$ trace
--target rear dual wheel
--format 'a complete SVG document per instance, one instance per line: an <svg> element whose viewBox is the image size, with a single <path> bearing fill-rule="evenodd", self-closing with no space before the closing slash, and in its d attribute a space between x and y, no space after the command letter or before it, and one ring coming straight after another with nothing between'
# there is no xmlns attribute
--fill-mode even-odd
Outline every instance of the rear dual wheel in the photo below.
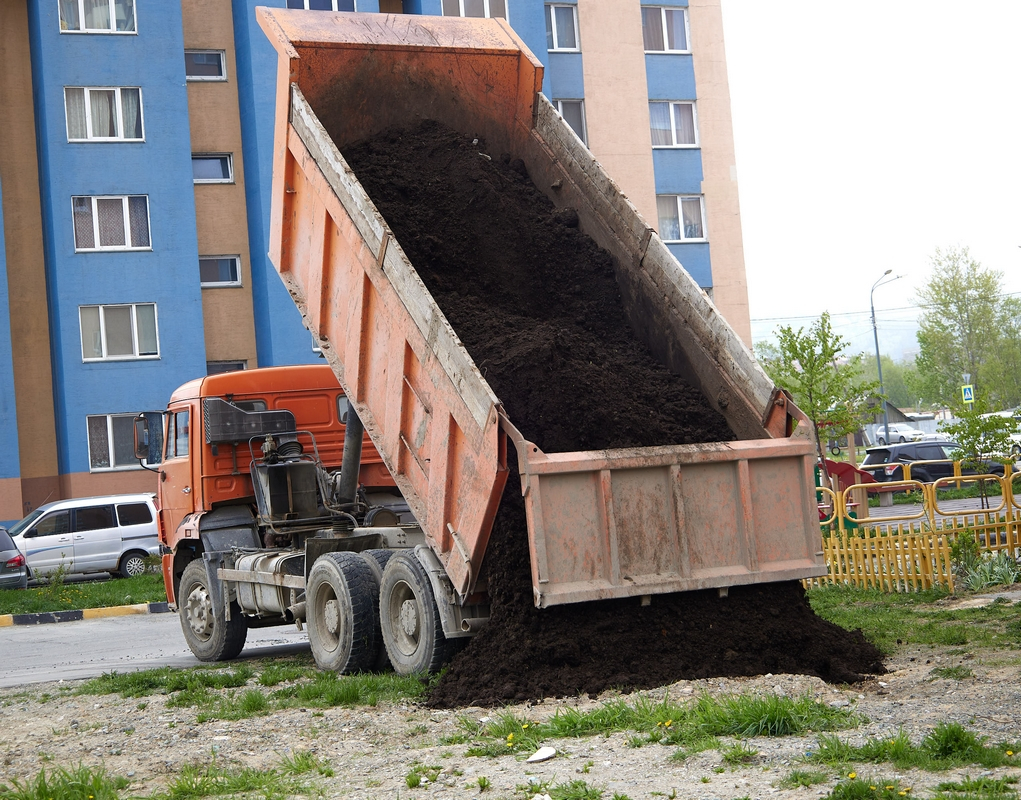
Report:
<svg viewBox="0 0 1021 800"><path fill-rule="evenodd" d="M425 569L412 552L402 551L393 555L386 564L380 586L380 614L382 636L391 665L399 675L437 672L453 654L455 640L448 640L444 635L434 593Z"/></svg>
<svg viewBox="0 0 1021 800"><path fill-rule="evenodd" d="M379 647L378 580L368 562L360 554L342 551L323 554L314 564L310 572L306 590L308 636L315 661L319 668L340 673L350 673L370 670L375 666Z"/></svg>

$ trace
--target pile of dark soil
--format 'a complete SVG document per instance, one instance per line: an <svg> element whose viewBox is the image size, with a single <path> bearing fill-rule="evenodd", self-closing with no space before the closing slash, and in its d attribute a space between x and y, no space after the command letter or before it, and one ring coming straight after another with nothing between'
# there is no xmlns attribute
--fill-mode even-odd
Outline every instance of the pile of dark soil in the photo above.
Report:
<svg viewBox="0 0 1021 800"><path fill-rule="evenodd" d="M485 144L430 121L415 129L392 131L346 149L344 154L453 327L524 436L549 452L726 441L735 438L722 417L707 405L701 393L664 369L635 337L624 316L611 257L578 230L576 213L556 207L533 186L521 161L485 152ZM484 565L492 602L491 623L458 655L430 698L437 706L485 705L617 688L649 688L685 678L788 672L814 674L835 682L853 682L882 669L879 653L862 639L814 616L799 584L775 584L732 589L727 599L713 591L654 597L652 605L642 609L637 600L609 601L538 610L533 607L523 502L514 470L499 510Z"/></svg>

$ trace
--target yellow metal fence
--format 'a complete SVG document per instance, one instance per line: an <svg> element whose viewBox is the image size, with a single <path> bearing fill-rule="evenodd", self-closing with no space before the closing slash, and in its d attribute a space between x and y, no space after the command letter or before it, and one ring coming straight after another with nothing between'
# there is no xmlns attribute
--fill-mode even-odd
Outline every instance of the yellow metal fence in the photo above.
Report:
<svg viewBox="0 0 1021 800"><path fill-rule="evenodd" d="M1021 472L1002 476L976 476L945 478L928 485L912 480L879 484L860 484L838 493L822 487L818 489L822 534L822 548L829 571L827 576L803 582L807 586L838 584L901 592L941 587L953 592L954 582L951 560L951 548L959 535L965 532L972 534L980 551L992 553L1006 552L1016 557L1021 554ZM885 492L896 490L911 492L919 501L916 507L867 507L867 496L879 494L880 487ZM958 500L940 499L940 490L984 483L990 496Z"/></svg>

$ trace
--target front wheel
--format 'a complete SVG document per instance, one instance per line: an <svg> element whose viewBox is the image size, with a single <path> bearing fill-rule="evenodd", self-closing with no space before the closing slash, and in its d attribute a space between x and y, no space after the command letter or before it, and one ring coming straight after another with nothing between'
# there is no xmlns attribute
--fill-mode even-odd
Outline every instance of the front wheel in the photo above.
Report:
<svg viewBox="0 0 1021 800"><path fill-rule="evenodd" d="M887 443L886 439L882 437L879 437L877 441L880 446L885 446Z"/></svg>
<svg viewBox="0 0 1021 800"><path fill-rule="evenodd" d="M412 552L398 552L390 558L384 570L380 588L379 604L382 636L391 664L399 675L437 672L453 653L452 643L444 635L433 591L426 572Z"/></svg>
<svg viewBox="0 0 1021 800"><path fill-rule="evenodd" d="M230 602L230 621L216 618L209 589L207 573L203 561L199 558L190 562L183 572L177 595L179 602L179 614L184 636L193 654L201 661L220 661L234 659L243 649L247 635L247 622L236 602Z"/></svg>

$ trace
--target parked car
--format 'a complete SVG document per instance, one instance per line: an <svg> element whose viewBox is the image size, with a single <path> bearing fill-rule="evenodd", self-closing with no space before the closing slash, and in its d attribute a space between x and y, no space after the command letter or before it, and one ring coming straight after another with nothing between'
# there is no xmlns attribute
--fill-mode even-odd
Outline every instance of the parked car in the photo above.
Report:
<svg viewBox="0 0 1021 800"><path fill-rule="evenodd" d="M923 431L903 423L890 423L888 436L884 425L880 425L876 430L876 442L880 445L918 441L925 435Z"/></svg>
<svg viewBox="0 0 1021 800"><path fill-rule="evenodd" d="M872 473L878 482L903 481L903 464L921 461L936 461L940 463L923 464L911 467L911 479L926 483L954 475L953 454L961 447L956 442L950 441L937 442L933 441L926 441L869 448L861 468ZM991 460L983 460L980 469L970 468L962 468L962 474L968 475L981 474L990 474L1000 476L1004 475L1004 464Z"/></svg>
<svg viewBox="0 0 1021 800"><path fill-rule="evenodd" d="M26 559L17 547L6 529L0 527L0 589L22 589L27 587L27 574Z"/></svg>
<svg viewBox="0 0 1021 800"><path fill-rule="evenodd" d="M56 501L39 507L9 529L12 539L27 561L31 576L46 576L64 567L67 573L109 572L121 576L137 576L146 570L146 558L160 553L154 496L150 494L130 494Z"/></svg>

